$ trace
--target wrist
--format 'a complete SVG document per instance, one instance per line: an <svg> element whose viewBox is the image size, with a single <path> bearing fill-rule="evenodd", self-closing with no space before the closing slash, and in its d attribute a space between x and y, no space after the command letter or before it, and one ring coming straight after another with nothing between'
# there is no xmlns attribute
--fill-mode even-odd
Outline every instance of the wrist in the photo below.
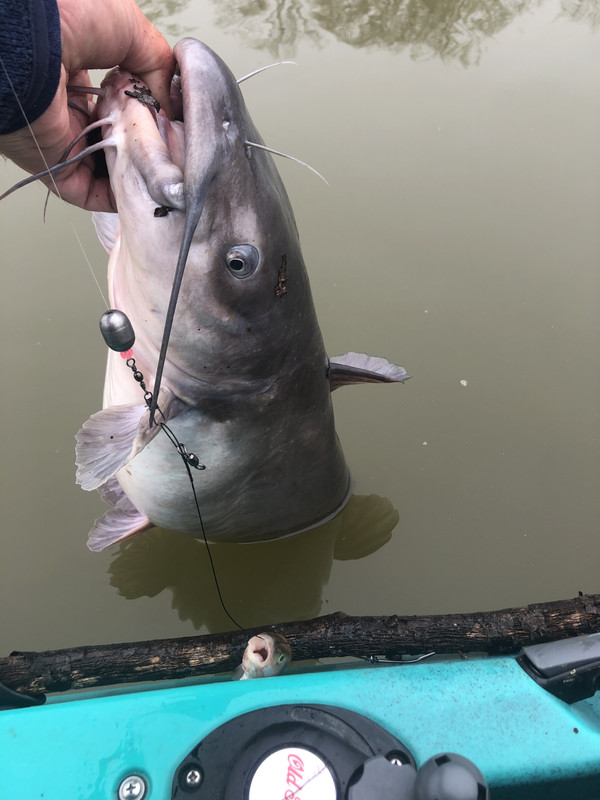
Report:
<svg viewBox="0 0 600 800"><path fill-rule="evenodd" d="M60 21L56 0L5 0L0 11L0 50L2 57L0 68L0 106L3 111L0 121L0 134L11 134L25 127L27 123L36 120L48 109L54 97L59 83L61 67L61 48Z"/></svg>

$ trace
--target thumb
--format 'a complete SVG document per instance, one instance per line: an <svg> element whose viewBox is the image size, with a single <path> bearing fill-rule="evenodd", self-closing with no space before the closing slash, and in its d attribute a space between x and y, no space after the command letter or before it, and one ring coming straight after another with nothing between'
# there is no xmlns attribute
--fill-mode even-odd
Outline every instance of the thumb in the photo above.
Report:
<svg viewBox="0 0 600 800"><path fill-rule="evenodd" d="M175 64L171 48L163 36L142 13L134 0L59 0L63 54L62 61L68 73L79 70L111 68L118 65L143 80L166 112L170 114L169 97L169 87Z"/></svg>

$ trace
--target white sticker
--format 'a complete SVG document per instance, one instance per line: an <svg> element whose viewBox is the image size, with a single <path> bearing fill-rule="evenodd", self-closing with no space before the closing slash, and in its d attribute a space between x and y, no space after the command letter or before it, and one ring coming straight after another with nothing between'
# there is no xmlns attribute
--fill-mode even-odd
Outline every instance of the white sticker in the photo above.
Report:
<svg viewBox="0 0 600 800"><path fill-rule="evenodd" d="M262 761L256 770L251 781L248 800L337 800L337 793L333 776L323 760L311 751L300 747L287 747L270 754Z"/></svg>

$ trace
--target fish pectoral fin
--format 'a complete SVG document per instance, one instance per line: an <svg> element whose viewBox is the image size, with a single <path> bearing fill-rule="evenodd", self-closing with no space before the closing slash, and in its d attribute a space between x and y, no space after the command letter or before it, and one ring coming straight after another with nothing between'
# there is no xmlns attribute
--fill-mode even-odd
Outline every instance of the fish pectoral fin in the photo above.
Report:
<svg viewBox="0 0 600 800"><path fill-rule="evenodd" d="M106 408L92 415L84 424L76 435L76 463L77 467L76 482L85 490L89 491L97 488L113 475L138 453L147 442L161 429L157 426L149 429L143 416L148 412L147 405L121 405ZM140 429L144 429L145 433L140 434Z"/></svg>
<svg viewBox="0 0 600 800"><path fill-rule="evenodd" d="M118 213L109 212L93 212L92 219L97 235L104 249L110 254L114 248L120 230Z"/></svg>
<svg viewBox="0 0 600 800"><path fill-rule="evenodd" d="M342 386L363 383L390 382L403 382L411 378L403 367L392 363L381 357L376 357L360 353L349 352L343 355L337 356L330 359L328 376L331 392Z"/></svg>
<svg viewBox="0 0 600 800"><path fill-rule="evenodd" d="M98 488L98 492L103 501L112 508L116 508L122 511L129 513L137 512L137 509L125 493L121 485L116 477L112 476L102 485Z"/></svg>
<svg viewBox="0 0 600 800"><path fill-rule="evenodd" d="M166 387L162 388L159 397L160 418L159 424L149 427L149 410L147 405L126 405L110 406L92 415L84 424L76 435L76 482L85 490L90 491L99 487L136 456L161 430L160 423L169 421L179 414L187 406Z"/></svg>
<svg viewBox="0 0 600 800"><path fill-rule="evenodd" d="M99 489L99 493L104 501L112 507L96 521L88 537L88 548L93 551L100 551L111 545L154 527L149 518L138 510L127 496L116 478L111 476Z"/></svg>
<svg viewBox="0 0 600 800"><path fill-rule="evenodd" d="M112 508L96 521L88 537L88 548L95 552L101 551L115 543L120 542L154 527L149 518L140 512L128 500L130 508L125 509L117 507Z"/></svg>
<svg viewBox="0 0 600 800"><path fill-rule="evenodd" d="M244 671L242 663L233 670L231 674L231 680L241 680L248 679Z"/></svg>

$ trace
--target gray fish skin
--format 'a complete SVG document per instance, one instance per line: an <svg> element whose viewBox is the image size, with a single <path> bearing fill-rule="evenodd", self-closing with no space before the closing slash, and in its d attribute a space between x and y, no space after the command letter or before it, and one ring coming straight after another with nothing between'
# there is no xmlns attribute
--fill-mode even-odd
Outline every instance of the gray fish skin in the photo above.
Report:
<svg viewBox="0 0 600 800"><path fill-rule="evenodd" d="M329 362L321 338L291 205L270 154L245 146L244 141L262 142L248 114L234 76L215 53L197 40L183 39L174 50L180 67L184 123L173 121L123 93L132 86L132 76L115 71L107 77L97 113L110 121L105 130L107 164L119 215L97 215L94 223L109 253L109 289L111 305L127 313L136 334L134 358L147 386L152 389L175 266L188 238L189 250L164 369L159 405L170 428L207 469L193 474L206 535L212 541L253 541L277 538L316 525L337 513L349 497L350 476L334 427L331 391L338 386L365 381L404 381L408 376L402 367L354 353ZM103 410L92 416L77 435L78 482L86 489L98 488L112 508L94 526L87 546L95 551L156 525L194 536L203 534L185 466L178 451L156 425L151 428L142 392L121 356L111 351L108 361ZM226 255L240 245L253 247L260 259L253 271L251 258L241 271L239 257L229 267ZM162 217L153 215L158 205L172 209Z"/></svg>

